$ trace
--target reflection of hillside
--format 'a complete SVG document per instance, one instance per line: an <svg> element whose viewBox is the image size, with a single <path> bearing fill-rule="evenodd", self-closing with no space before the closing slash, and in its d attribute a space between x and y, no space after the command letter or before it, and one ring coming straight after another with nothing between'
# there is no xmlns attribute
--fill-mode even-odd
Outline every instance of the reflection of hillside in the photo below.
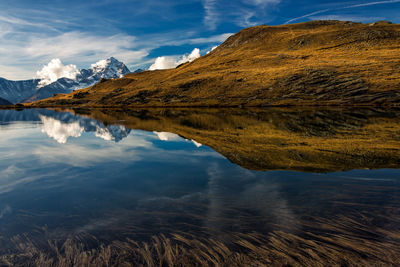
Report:
<svg viewBox="0 0 400 267"><path fill-rule="evenodd" d="M175 133L211 147L235 163L249 169L260 170L274 170L272 169L323 172L370 168L400 168L400 120L398 111L387 111L367 109L355 110L304 110L304 111L284 109L246 110L229 110L225 109L215 110L171 110L165 109L143 110L128 110L122 111L110 109L102 110L86 110L78 109L75 113L88 116L102 121L106 124L121 123L132 129Z"/></svg>

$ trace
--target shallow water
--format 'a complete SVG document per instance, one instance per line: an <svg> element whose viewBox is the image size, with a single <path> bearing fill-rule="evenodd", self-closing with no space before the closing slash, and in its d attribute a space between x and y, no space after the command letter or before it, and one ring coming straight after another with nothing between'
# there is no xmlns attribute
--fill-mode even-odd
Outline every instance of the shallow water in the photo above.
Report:
<svg viewBox="0 0 400 267"><path fill-rule="evenodd" d="M320 111L235 111L235 118L228 117L231 111L211 111L203 115L198 111L133 111L127 112L90 110L67 112L44 110L0 110L0 252L2 265L115 264L131 263L150 265L208 264L215 265L308 265L345 264L356 265L375 264L379 265L400 264L400 194L399 146L393 145L400 142L396 112L369 111ZM344 140L328 149L330 154L317 154L330 144ZM354 147L350 147L348 141L352 135ZM381 138L384 144L378 144L373 138ZM374 132L366 137L364 131ZM246 142L241 141L241 130Z"/></svg>

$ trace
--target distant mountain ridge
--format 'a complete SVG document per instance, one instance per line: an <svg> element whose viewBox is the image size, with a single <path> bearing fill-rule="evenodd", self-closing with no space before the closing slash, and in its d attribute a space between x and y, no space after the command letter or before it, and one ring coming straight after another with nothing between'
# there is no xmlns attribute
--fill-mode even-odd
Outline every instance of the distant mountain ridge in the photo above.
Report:
<svg viewBox="0 0 400 267"><path fill-rule="evenodd" d="M12 103L7 100L6 100L2 98L0 98L0 106L3 105L11 105Z"/></svg>
<svg viewBox="0 0 400 267"><path fill-rule="evenodd" d="M91 68L87 69L81 69L80 72L75 79L61 78L50 84L39 88L40 79L36 79L21 81L13 81L2 78L0 78L0 98L4 99L13 104L27 102L31 102L44 99L60 93L64 94L69 93L77 89L88 87L98 82L103 78L110 79L120 78L131 72L125 64L112 57L111 58L97 62L96 64L92 64Z"/></svg>

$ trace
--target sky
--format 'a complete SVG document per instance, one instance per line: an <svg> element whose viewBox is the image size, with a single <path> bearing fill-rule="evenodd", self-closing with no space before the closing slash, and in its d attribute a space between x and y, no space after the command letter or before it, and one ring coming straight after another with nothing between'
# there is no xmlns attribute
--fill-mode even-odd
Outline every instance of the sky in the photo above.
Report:
<svg viewBox="0 0 400 267"><path fill-rule="evenodd" d="M275 25L321 19L348 20L367 23L385 19L400 24L400 0L350 0L346 1L334 0L317 1L289 0L148 0L144 1L132 0L0 0L0 77L16 80L36 78L40 70L54 59L58 59L67 67L88 68L94 63L112 56L123 62L132 70L168 63L172 65L199 54L203 55L222 42L232 34L244 28L262 24Z"/></svg>

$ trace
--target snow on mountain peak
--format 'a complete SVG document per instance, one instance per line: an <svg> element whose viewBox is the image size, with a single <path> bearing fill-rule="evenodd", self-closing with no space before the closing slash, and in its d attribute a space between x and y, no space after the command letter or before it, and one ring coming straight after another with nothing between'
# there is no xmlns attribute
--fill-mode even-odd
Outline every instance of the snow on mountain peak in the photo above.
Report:
<svg viewBox="0 0 400 267"><path fill-rule="evenodd" d="M105 69L108 64L107 60L101 60L93 64L91 64L91 68L95 73L96 71L96 73L101 71Z"/></svg>
<svg viewBox="0 0 400 267"><path fill-rule="evenodd" d="M38 79L23 81L12 81L0 78L0 98L4 99L12 103L27 102L35 101L47 98L59 93L65 94L77 89L85 88L93 85L98 82L103 78L110 79L120 78L131 72L125 64L112 57L108 59L101 60L91 65L90 69L80 69L79 71L75 65L64 65L60 59L53 59L39 71L37 73Z"/></svg>
<svg viewBox="0 0 400 267"><path fill-rule="evenodd" d="M113 57L110 57L110 58L96 62L96 63L91 65L91 69L94 75L101 73L101 78L120 78L131 71L125 66L125 64L119 61Z"/></svg>

